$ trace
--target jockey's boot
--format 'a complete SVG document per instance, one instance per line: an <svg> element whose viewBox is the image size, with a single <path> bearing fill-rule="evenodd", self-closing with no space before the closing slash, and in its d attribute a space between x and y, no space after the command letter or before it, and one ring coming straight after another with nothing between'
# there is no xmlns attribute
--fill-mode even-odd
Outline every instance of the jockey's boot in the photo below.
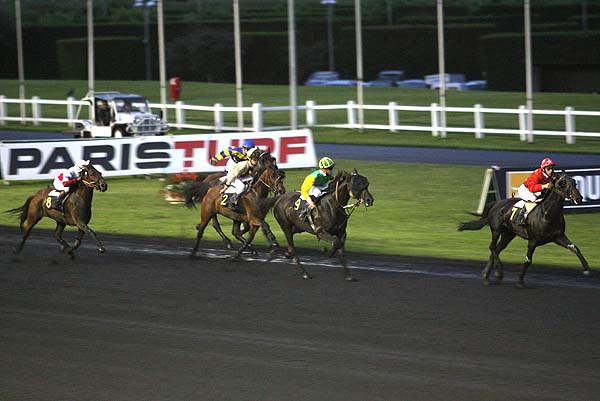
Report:
<svg viewBox="0 0 600 401"><path fill-rule="evenodd" d="M527 217L528 214L525 205L524 207L520 209L514 221L515 224L521 226L525 226Z"/></svg>
<svg viewBox="0 0 600 401"><path fill-rule="evenodd" d="M238 208L238 203L241 195L239 194L233 194L230 196L228 208L229 207L232 210L237 210Z"/></svg>
<svg viewBox="0 0 600 401"><path fill-rule="evenodd" d="M53 203L53 209L64 212L64 204L67 197L66 195L67 195L65 191L60 191L57 201Z"/></svg>
<svg viewBox="0 0 600 401"><path fill-rule="evenodd" d="M309 215L311 210L309 205L307 201L303 200L302 201L302 202L298 216L300 220L305 221L306 221Z"/></svg>

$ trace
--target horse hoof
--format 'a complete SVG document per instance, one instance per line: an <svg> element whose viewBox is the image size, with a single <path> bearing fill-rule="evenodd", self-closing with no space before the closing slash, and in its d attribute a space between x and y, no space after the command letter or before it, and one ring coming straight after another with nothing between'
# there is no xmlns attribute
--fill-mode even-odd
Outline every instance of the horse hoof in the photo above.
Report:
<svg viewBox="0 0 600 401"><path fill-rule="evenodd" d="M302 273L301 278L302 276L302 279L306 280L311 279L311 277L307 272L303 272L305 273Z"/></svg>
<svg viewBox="0 0 600 401"><path fill-rule="evenodd" d="M351 276L346 276L345 279L345 281L350 282L356 282L359 280Z"/></svg>
<svg viewBox="0 0 600 401"><path fill-rule="evenodd" d="M226 245L226 249L231 250L233 247L232 243L227 243Z"/></svg>
<svg viewBox="0 0 600 401"><path fill-rule="evenodd" d="M515 286L516 288L521 289L525 289L526 287L524 283L525 282L519 281L515 284Z"/></svg>
<svg viewBox="0 0 600 401"><path fill-rule="evenodd" d="M501 273L496 272L495 274L495 278L499 281L502 281L503 279L503 274Z"/></svg>
<svg viewBox="0 0 600 401"><path fill-rule="evenodd" d="M589 276L591 275L591 271L589 270L584 270L583 273L584 276Z"/></svg>
<svg viewBox="0 0 600 401"><path fill-rule="evenodd" d="M488 278L484 278L483 283L483 285L488 286L490 285L490 282Z"/></svg>
<svg viewBox="0 0 600 401"><path fill-rule="evenodd" d="M258 251L254 249L251 251L251 253L254 257L258 257Z"/></svg>
<svg viewBox="0 0 600 401"><path fill-rule="evenodd" d="M103 247L99 247L98 250L99 253L104 253L106 250L107 249Z"/></svg>

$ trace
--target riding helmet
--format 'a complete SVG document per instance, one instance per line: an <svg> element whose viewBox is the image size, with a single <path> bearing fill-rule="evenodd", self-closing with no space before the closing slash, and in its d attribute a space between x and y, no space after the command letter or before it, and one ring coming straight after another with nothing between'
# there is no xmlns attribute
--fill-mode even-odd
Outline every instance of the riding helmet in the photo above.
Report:
<svg viewBox="0 0 600 401"><path fill-rule="evenodd" d="M255 147L254 141L251 139L245 139L243 142L242 147L247 149L251 149L251 148Z"/></svg>
<svg viewBox="0 0 600 401"><path fill-rule="evenodd" d="M324 157L319 160L318 165L320 169L332 169L335 165L334 161L329 157Z"/></svg>
<svg viewBox="0 0 600 401"><path fill-rule="evenodd" d="M260 148L256 147L254 148L249 150L248 153L249 156L247 157L251 158L258 159L262 153L262 151Z"/></svg>
<svg viewBox="0 0 600 401"><path fill-rule="evenodd" d="M79 161L75 163L75 165L77 173L81 173L89 163L89 161L87 160L79 160Z"/></svg>
<svg viewBox="0 0 600 401"><path fill-rule="evenodd" d="M547 157L543 159L541 163L540 168L542 168L542 169L548 166L555 166L555 164L551 158Z"/></svg>

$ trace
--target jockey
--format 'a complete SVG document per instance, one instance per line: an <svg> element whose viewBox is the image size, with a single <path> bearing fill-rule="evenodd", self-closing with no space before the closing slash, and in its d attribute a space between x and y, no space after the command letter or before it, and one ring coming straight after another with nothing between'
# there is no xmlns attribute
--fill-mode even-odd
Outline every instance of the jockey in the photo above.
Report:
<svg viewBox="0 0 600 401"><path fill-rule="evenodd" d="M318 165L319 169L313 171L305 178L301 187L301 193L300 197L301 201L299 217L304 221L308 216L310 211L316 207L315 200L319 198L327 187L330 181L334 178L332 174L336 163L329 157L324 157L319 160Z"/></svg>
<svg viewBox="0 0 600 401"><path fill-rule="evenodd" d="M255 147L254 141L251 139L245 139L242 144L242 148L238 147L231 146L223 150L214 156L210 158L210 163L214 166L220 161L226 158L230 158L227 162L225 170L230 171L234 165L242 161L248 160L249 150Z"/></svg>
<svg viewBox="0 0 600 401"><path fill-rule="evenodd" d="M554 172L555 164L551 158L546 157L542 161L540 167L533 172L518 189L518 196L527 202L536 202L543 189L552 188L553 182L558 175ZM528 214L524 206L516 220L516 224L520 225L524 225Z"/></svg>
<svg viewBox="0 0 600 401"><path fill-rule="evenodd" d="M57 210L62 210L66 199L71 187L77 184L81 178L81 174L87 165L89 165L89 161L85 160L81 160L77 162L76 161L75 165L65 170L61 170L54 180L53 183L54 188L59 192L59 199L60 201L57 207Z"/></svg>
<svg viewBox="0 0 600 401"><path fill-rule="evenodd" d="M248 185L247 183L251 181L253 170L256 166L259 158L262 152L261 148L254 147L247 152L248 156L248 159L236 163L228 172L226 176L220 179L225 185L220 191L221 194L225 193L230 194L230 200L229 207L233 210L237 209L237 204L242 193L247 189Z"/></svg>

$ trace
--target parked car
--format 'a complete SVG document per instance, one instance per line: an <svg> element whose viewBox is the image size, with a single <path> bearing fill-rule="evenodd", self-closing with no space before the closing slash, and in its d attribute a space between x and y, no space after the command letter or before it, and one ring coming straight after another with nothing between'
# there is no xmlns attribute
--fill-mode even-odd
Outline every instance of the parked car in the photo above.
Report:
<svg viewBox="0 0 600 401"><path fill-rule="evenodd" d="M397 86L403 88L423 89L428 87L427 83L423 80L419 79L411 79L407 80L403 80L396 83Z"/></svg>
<svg viewBox="0 0 600 401"><path fill-rule="evenodd" d="M309 75L307 79L304 84L307 86L324 86L329 81L336 80L340 79L339 73L335 71L316 71Z"/></svg>
<svg viewBox="0 0 600 401"><path fill-rule="evenodd" d="M465 83L465 74L451 74L445 73L445 84L454 83ZM429 75L425 75L424 79L428 86L433 89L436 84L438 88L439 86L440 78L439 74L433 74Z"/></svg>
<svg viewBox="0 0 600 401"><path fill-rule="evenodd" d="M354 86L358 85L356 80L346 79L338 79L334 80L326 81L325 86Z"/></svg>
<svg viewBox="0 0 600 401"><path fill-rule="evenodd" d="M88 94L82 101L89 103L89 111L82 106L78 108L75 125L76 137L90 138L95 137L113 137L118 138L128 136L153 135L163 135L168 132L169 126L159 115L153 114L145 97L140 95L116 92L96 92L92 95ZM90 119L81 119L82 115L90 116Z"/></svg>
<svg viewBox="0 0 600 401"><path fill-rule="evenodd" d="M404 79L405 72L401 70L384 70L379 72L378 77L376 80L369 81L364 83L364 86L369 87L388 87L395 86L400 81Z"/></svg>

